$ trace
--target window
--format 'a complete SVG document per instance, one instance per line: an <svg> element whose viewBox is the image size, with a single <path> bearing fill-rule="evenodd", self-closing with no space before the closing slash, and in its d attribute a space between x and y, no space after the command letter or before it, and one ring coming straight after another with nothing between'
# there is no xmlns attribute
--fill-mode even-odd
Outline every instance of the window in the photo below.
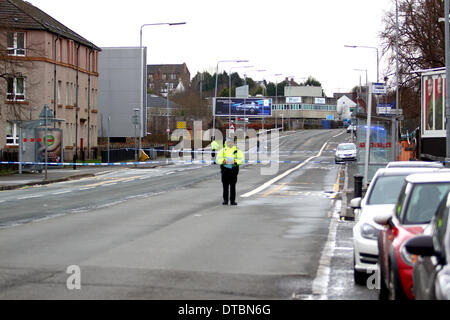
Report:
<svg viewBox="0 0 450 320"><path fill-rule="evenodd" d="M12 101L24 101L25 99L25 80L23 77L19 77L13 78L11 77L7 79L7 100Z"/></svg>
<svg viewBox="0 0 450 320"><path fill-rule="evenodd" d="M447 228L449 209L448 205L447 207L449 197L447 196L443 198L443 199L435 215L433 224L432 228L433 232L433 243L435 251L440 253L441 255L445 253L444 250L445 245L444 240L445 242L445 236Z"/></svg>
<svg viewBox="0 0 450 320"><path fill-rule="evenodd" d="M166 74L162 74L162 80L166 80L167 76Z"/></svg>
<svg viewBox="0 0 450 320"><path fill-rule="evenodd" d="M153 78L153 74L149 74L148 79L149 81L153 81L154 77Z"/></svg>
<svg viewBox="0 0 450 320"><path fill-rule="evenodd" d="M18 145L19 143L19 131L16 123L14 123L10 121L8 121L7 124L7 145Z"/></svg>
<svg viewBox="0 0 450 320"><path fill-rule="evenodd" d="M62 81L58 81L57 99L57 103L58 105L62 105Z"/></svg>
<svg viewBox="0 0 450 320"><path fill-rule="evenodd" d="M423 183L415 186L408 204L408 209L406 213L406 217L405 224L426 224L430 222L443 198L447 195L450 189L450 185L445 183Z"/></svg>
<svg viewBox="0 0 450 320"><path fill-rule="evenodd" d="M369 199L368 204L372 205L391 204L396 204L399 193L402 188L404 182L405 176L401 175L402 176L381 176L376 180L370 195Z"/></svg>
<svg viewBox="0 0 450 320"><path fill-rule="evenodd" d="M70 95L71 97L70 90L70 83L68 82L66 82L66 106L70 105Z"/></svg>
<svg viewBox="0 0 450 320"><path fill-rule="evenodd" d="M8 55L19 56L25 56L25 33L23 32L17 32L13 33L8 31L7 36L7 49Z"/></svg>
<svg viewBox="0 0 450 320"><path fill-rule="evenodd" d="M177 74L171 74L171 80L176 80L177 78Z"/></svg>

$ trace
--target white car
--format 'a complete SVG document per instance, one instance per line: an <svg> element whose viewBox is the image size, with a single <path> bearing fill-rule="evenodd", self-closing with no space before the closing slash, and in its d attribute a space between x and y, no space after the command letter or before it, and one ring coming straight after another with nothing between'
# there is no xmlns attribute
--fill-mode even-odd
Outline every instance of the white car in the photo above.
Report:
<svg viewBox="0 0 450 320"><path fill-rule="evenodd" d="M343 143L338 145L335 154L335 162L336 164L341 163L347 161L356 161L357 159L357 148L355 144L353 143Z"/></svg>
<svg viewBox="0 0 450 320"><path fill-rule="evenodd" d="M410 167L408 168L383 168L378 170L374 176L363 199L357 198L351 200L350 205L355 211L355 219L356 223L353 229L354 263L354 277L355 283L364 285L367 277L378 270L378 237L383 227L378 224L374 221L374 217L384 212L388 213L393 211L405 179L409 175L415 173L423 173L439 171L439 169L433 168Z"/></svg>
<svg viewBox="0 0 450 320"><path fill-rule="evenodd" d="M356 131L357 130L356 125L349 125L347 128L347 133L352 133Z"/></svg>

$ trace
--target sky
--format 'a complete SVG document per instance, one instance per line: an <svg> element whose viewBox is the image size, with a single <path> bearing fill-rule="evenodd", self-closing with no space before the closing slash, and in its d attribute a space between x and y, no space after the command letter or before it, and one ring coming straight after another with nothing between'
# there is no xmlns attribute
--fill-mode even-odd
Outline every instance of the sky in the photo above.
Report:
<svg viewBox="0 0 450 320"><path fill-rule="evenodd" d="M369 82L376 82L376 49L345 49L344 45L379 47L381 52L379 34L383 27L382 20L386 12L393 9L393 0L271 0L230 0L226 1L208 0L123 0L27 0L99 47L138 47L140 42L140 29L143 24L175 22L187 22L179 26L151 26L143 28L143 45L148 48L148 64L187 64L193 78L197 72L207 71L214 74L218 60L249 60L249 63L219 63L219 72L237 72L243 77L244 73L255 80L281 81L288 76L294 76L297 82L302 82L307 76L312 76L321 82L327 95L332 96L334 92L348 92L361 81L365 82L366 73L354 69L367 70ZM379 74L383 74L383 59L381 59ZM274 74L284 74L276 78ZM250 68L235 68L245 66Z"/></svg>

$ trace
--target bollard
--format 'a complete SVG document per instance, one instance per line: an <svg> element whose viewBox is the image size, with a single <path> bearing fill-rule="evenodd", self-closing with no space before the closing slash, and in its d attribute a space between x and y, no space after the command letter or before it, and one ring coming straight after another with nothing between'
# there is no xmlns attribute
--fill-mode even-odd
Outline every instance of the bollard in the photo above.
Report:
<svg viewBox="0 0 450 320"><path fill-rule="evenodd" d="M354 178L354 198L362 197L362 192L363 180L363 176L355 175Z"/></svg>

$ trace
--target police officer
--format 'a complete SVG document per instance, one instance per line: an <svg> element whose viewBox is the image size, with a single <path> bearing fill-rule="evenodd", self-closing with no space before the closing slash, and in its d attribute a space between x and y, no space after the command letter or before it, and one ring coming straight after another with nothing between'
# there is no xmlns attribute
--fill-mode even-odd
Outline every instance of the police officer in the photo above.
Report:
<svg viewBox="0 0 450 320"><path fill-rule="evenodd" d="M214 159L214 164L216 164L216 158L215 160L217 150L219 149L219 145L215 139L215 137L212 137L211 147L212 153L212 159Z"/></svg>
<svg viewBox="0 0 450 320"><path fill-rule="evenodd" d="M243 164L245 159L242 151L237 149L234 141L229 137L224 144L224 148L220 150L217 156L217 163L221 166L221 170L223 189L223 205L228 205L229 199L232 206L237 205L236 200L236 187L237 179L239 171L239 166Z"/></svg>

